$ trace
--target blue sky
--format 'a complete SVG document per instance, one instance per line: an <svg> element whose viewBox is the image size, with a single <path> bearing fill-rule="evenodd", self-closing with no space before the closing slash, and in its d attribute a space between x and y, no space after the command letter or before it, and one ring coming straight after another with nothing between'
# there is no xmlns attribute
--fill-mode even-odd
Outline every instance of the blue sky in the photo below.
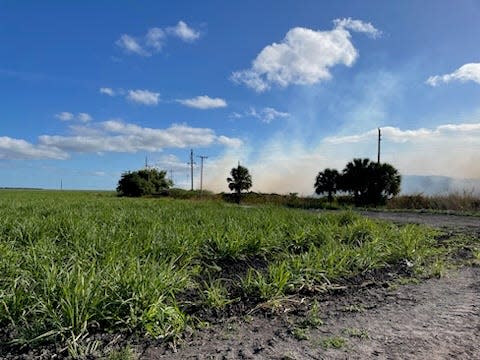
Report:
<svg viewBox="0 0 480 360"><path fill-rule="evenodd" d="M333 2L305 1L118 1L114 2L0 1L0 186L59 188L61 180L67 189L114 189L122 172L141 168L145 162L169 171L178 186L189 187L188 169L189 151L206 156L204 186L215 191L227 191L225 177L239 161L251 170L255 191L310 194L316 173L328 166L340 169L354 157L376 158L376 127L383 128L382 160L392 163L403 175L438 176L469 180L468 185L480 179L480 55L478 50L480 5L477 1L337 1ZM198 163L194 175L196 188L200 180Z"/></svg>

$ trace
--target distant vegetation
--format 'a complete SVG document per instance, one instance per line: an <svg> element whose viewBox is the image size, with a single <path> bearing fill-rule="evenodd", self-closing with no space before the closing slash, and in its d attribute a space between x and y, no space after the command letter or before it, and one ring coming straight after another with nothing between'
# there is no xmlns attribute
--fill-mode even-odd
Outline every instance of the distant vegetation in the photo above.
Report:
<svg viewBox="0 0 480 360"><path fill-rule="evenodd" d="M166 178L166 172L151 168L147 168L136 171L123 173L117 187L117 193L121 196L135 197L156 194L160 193L163 190L167 189L173 185L172 181Z"/></svg>
<svg viewBox="0 0 480 360"><path fill-rule="evenodd" d="M341 173L334 169L326 169L318 174L315 181L314 187L317 194L326 194L329 201L333 201L333 195L338 191L342 191L348 193L352 196L356 206L375 205L384 205L386 201L399 193L400 189L401 177L397 170L392 165L385 163L377 163L366 159L355 159L351 162L349 162Z"/></svg>
<svg viewBox="0 0 480 360"><path fill-rule="evenodd" d="M420 194L398 196L400 189L401 177L397 170L392 165L385 163L378 164L367 159L352 159L341 172L328 168L320 171L315 179L314 188L316 194L326 196L300 196L296 193L291 193L286 195L270 193L247 192L253 184L251 176L247 168L240 165L231 169L230 175L227 179L228 186L233 193L222 193L216 194L207 190L201 191L197 190L191 191L172 187L172 181L166 177L166 171L154 169L143 169L136 171L124 173L118 183L117 194L121 196L134 197L169 197L174 199L222 201L237 203L241 202L247 205L278 205L292 208L313 209L347 209L353 206L365 207L374 206L380 206L389 209L407 209L441 211L447 211L480 212L480 198L468 192L433 196L427 196Z"/></svg>
<svg viewBox="0 0 480 360"><path fill-rule="evenodd" d="M424 210L447 211L478 212L480 211L480 198L467 192L462 193L454 193L445 195L427 196L420 194L398 196L388 201L386 207L389 209L407 209Z"/></svg>

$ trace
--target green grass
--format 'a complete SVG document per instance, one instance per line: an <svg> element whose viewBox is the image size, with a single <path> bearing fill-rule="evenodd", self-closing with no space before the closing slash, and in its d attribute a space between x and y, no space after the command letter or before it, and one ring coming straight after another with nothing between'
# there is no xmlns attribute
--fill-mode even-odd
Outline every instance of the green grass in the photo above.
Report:
<svg viewBox="0 0 480 360"><path fill-rule="evenodd" d="M222 308L241 299L272 300L305 289L321 289L337 279L406 259L419 267L423 267L439 253L432 230L418 226L398 226L368 220L351 212L323 215L273 206L243 207L216 201L189 201L164 198L150 199L116 198L110 193L27 191L4 191L0 192L0 325L9 335L10 344L34 346L38 343L51 341L64 342L73 353L78 352L77 345L91 332L106 331L146 333L155 338L174 339L193 323L186 308L185 294L196 294L193 300L205 307ZM248 263L248 259L262 259L268 266L245 269L245 275L223 280L222 275L230 264ZM231 289L236 295L231 298Z"/></svg>
<svg viewBox="0 0 480 360"><path fill-rule="evenodd" d="M346 346L347 341L346 340L346 339L340 336L333 336L324 339L320 341L320 345L326 350L331 349L340 349Z"/></svg>

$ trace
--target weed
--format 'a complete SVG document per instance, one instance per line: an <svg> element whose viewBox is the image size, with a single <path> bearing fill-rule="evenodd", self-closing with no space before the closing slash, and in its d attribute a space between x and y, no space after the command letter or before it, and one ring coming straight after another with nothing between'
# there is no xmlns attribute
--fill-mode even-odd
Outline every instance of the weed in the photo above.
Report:
<svg viewBox="0 0 480 360"><path fill-rule="evenodd" d="M342 310L344 312L353 312L351 313L358 312L363 312L365 311L365 307L361 304L353 304L343 307Z"/></svg>
<svg viewBox="0 0 480 360"><path fill-rule="evenodd" d="M310 309L308 311L305 317L299 324L300 327L305 328L317 328L322 325L323 325L323 321L320 316L319 306L317 301L315 300L312 305Z"/></svg>
<svg viewBox="0 0 480 360"><path fill-rule="evenodd" d="M343 348L346 344L346 339L342 337L338 336L332 336L321 340L320 344L325 350L333 348L334 349L339 349Z"/></svg>
<svg viewBox="0 0 480 360"><path fill-rule="evenodd" d="M131 347L127 346L123 348L118 350L112 350L108 355L108 360L133 360L137 359L137 356Z"/></svg>
<svg viewBox="0 0 480 360"><path fill-rule="evenodd" d="M217 280L216 281L212 281L204 283L205 290L203 290L203 300L208 307L219 309L223 308L228 305L238 300L239 299L229 299L229 294L226 288L222 285L221 281Z"/></svg>
<svg viewBox="0 0 480 360"><path fill-rule="evenodd" d="M352 337L363 339L369 339L369 335L367 331L368 330L363 329L353 328L347 328L342 331L343 334L347 336Z"/></svg>
<svg viewBox="0 0 480 360"><path fill-rule="evenodd" d="M480 249L476 249L472 251L472 254L475 261L476 262L479 264L480 264Z"/></svg>
<svg viewBox="0 0 480 360"><path fill-rule="evenodd" d="M299 340L299 341L303 340L307 340L309 339L308 330L302 327L294 327L291 331L291 332L295 339Z"/></svg>

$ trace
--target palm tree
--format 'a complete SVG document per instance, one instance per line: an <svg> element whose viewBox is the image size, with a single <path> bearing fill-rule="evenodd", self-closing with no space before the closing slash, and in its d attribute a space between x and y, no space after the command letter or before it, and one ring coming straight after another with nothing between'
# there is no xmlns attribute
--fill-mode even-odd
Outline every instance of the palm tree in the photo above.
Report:
<svg viewBox="0 0 480 360"><path fill-rule="evenodd" d="M343 171L341 185L342 190L349 192L354 196L355 205L359 205L365 201L366 194L368 190L370 179L370 175L369 166L371 162L368 158L361 159L356 157L353 161L348 163Z"/></svg>
<svg viewBox="0 0 480 360"><path fill-rule="evenodd" d="M366 158L362 159L357 158L347 164L341 176L341 189L350 193L354 196L355 205L380 204L384 203L387 199L398 194L400 190L401 177L397 170L392 165L385 163L380 164L373 162Z"/></svg>
<svg viewBox="0 0 480 360"><path fill-rule="evenodd" d="M232 176L227 178L228 186L231 191L235 191L236 195L236 199L237 203L240 203L241 197L241 193L243 190L247 190L251 188L252 184L251 176L247 168L240 165L239 164L236 168L232 168L230 174Z"/></svg>
<svg viewBox="0 0 480 360"><path fill-rule="evenodd" d="M315 192L318 194L327 193L327 197L329 202L333 202L333 196L336 192L338 188L338 184L339 174L337 170L328 168L323 171L324 172L319 172L316 178L315 185L314 183Z"/></svg>

